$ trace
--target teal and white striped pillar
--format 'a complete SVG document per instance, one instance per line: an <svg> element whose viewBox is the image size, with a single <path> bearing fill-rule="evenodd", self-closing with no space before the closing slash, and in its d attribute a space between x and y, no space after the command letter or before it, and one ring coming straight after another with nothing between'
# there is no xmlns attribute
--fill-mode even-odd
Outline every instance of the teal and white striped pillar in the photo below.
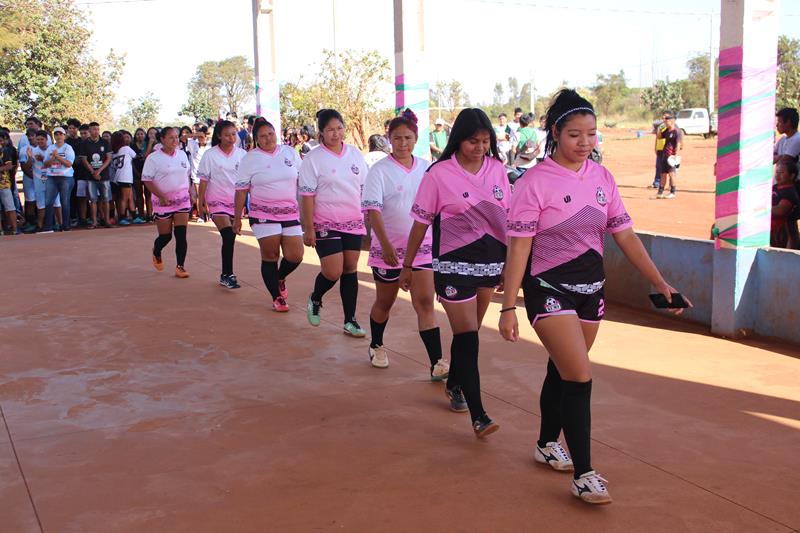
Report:
<svg viewBox="0 0 800 533"><path fill-rule="evenodd" d="M395 68L395 86L396 96L395 115L409 107L415 113L418 119L419 136L413 154L427 159L431 158L429 141L430 127L429 100L429 85L425 68L424 9L424 0L394 0Z"/></svg>
<svg viewBox="0 0 800 533"><path fill-rule="evenodd" d="M713 304L712 309L712 331L725 336L740 336L751 325L748 307L748 288L752 289L757 248L769 245L771 208L772 164L774 136L777 47L778 33L777 0L722 0L719 65L718 141L716 166L715 241Z"/></svg>
<svg viewBox="0 0 800 533"><path fill-rule="evenodd" d="M256 114L265 118L273 125L280 139L281 126L279 94L279 84L276 65L274 27L274 8L275 0L253 0L253 26L255 81Z"/></svg>

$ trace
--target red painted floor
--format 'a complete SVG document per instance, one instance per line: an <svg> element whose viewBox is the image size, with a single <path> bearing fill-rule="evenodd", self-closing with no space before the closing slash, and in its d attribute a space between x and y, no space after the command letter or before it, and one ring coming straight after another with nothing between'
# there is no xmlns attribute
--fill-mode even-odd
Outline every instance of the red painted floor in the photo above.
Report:
<svg viewBox="0 0 800 533"><path fill-rule="evenodd" d="M737 343L711 337L703 328L611 305L594 350L593 465L609 479L614 505L593 509L570 496L569 478L532 462L532 447L538 431L538 396L547 356L530 328L525 326L521 343L504 343L496 331L498 303L492 304L481 333L481 364L485 406L502 428L484 442L474 439L467 415L450 413L441 385L428 382L427 361L408 299L399 301L385 334L392 367L380 371L368 365L367 342L341 335L338 290L326 297L321 328L309 327L303 306L318 266L312 250L289 283L291 313L273 314L260 279L258 250L251 235L237 240L236 271L244 288L230 292L218 286L219 238L211 225L190 227L187 281L153 271L149 255L154 227L1 238L0 253L6 274L0 293L0 408L0 532L46 532L495 531L745 532L792 531L800 529L796 474L800 461L800 348L761 341ZM359 319L366 326L373 293L372 278L362 264ZM437 307L447 349L450 335L442 309ZM172 246L164 253L167 264L173 262Z"/></svg>

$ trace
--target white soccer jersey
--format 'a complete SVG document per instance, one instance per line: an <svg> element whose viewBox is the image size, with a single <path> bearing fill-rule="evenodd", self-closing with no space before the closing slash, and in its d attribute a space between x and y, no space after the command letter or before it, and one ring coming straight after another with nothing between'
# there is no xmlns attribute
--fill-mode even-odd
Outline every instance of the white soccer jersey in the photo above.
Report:
<svg viewBox="0 0 800 533"><path fill-rule="evenodd" d="M197 173L198 180L208 182L205 194L205 200L211 213L223 213L233 216L235 207L235 192L240 162L247 152L240 148L234 146L228 155L218 145L207 151L201 158Z"/></svg>
<svg viewBox="0 0 800 533"><path fill-rule="evenodd" d="M272 153L257 147L246 154L240 164L236 190L246 190L250 192L249 212L251 217L263 220L284 221L296 220L300 217L297 199L297 184L301 160L296 150L286 145L278 145Z"/></svg>
<svg viewBox="0 0 800 533"><path fill-rule="evenodd" d="M143 167L142 182L152 182L167 199L168 203L163 206L157 197L152 198L153 209L156 214L166 214L180 210L190 209L191 206L188 187L188 181L190 174L190 165L185 152L176 148L172 155L167 154L162 150L155 151L148 156Z"/></svg>

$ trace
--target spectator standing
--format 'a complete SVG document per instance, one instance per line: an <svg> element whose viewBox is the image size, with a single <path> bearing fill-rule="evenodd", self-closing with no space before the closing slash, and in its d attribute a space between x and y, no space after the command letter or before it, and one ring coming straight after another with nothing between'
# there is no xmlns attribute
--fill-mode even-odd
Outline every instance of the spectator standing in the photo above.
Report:
<svg viewBox="0 0 800 533"><path fill-rule="evenodd" d="M46 205L46 176L44 172L44 163L48 146L49 134L44 130L39 130L36 134L35 147L26 146L27 155L33 162L33 180L36 202L37 214L35 232L44 232ZM54 201L53 208L57 208L55 215L58 222L60 224L61 215L60 206L61 208L60 197L56 197Z"/></svg>
<svg viewBox="0 0 800 533"><path fill-rule="evenodd" d="M119 225L141 224L145 221L137 215L135 203L133 197L133 162L136 156L135 152L126 141L126 134L119 131L112 134L112 166L115 170L115 180L119 189L116 212Z"/></svg>
<svg viewBox="0 0 800 533"><path fill-rule="evenodd" d="M445 128L445 122L442 118L438 118L434 123L434 130L430 132L430 148L433 161L436 161L441 155L446 147L449 135Z"/></svg>
<svg viewBox="0 0 800 533"><path fill-rule="evenodd" d="M515 154L514 166L519 170L525 170L535 165L539 154L539 144L537 136L537 131L534 127L534 117L532 113L519 116L519 128L516 133L518 139L517 144L514 148Z"/></svg>
<svg viewBox="0 0 800 533"><path fill-rule="evenodd" d="M66 131L66 142L73 150L76 157L79 152L80 144L81 140L79 136L79 130L82 122L74 118L67 120ZM68 214L70 221L70 227L76 225L79 221L79 203L77 197L77 188L74 183L75 166L73 163L73 186L71 190L70 205L70 213ZM68 215L65 212L65 217Z"/></svg>
<svg viewBox="0 0 800 533"><path fill-rule="evenodd" d="M661 199L665 198L670 199L675 199L676 185L675 178L680 161L680 157L679 153L681 145L681 140L679 130L675 124L675 116L670 111L663 115L666 127L662 134L664 145L662 155L662 170L661 181L658 190L657 198ZM664 193L667 184L669 184L669 195Z"/></svg>
<svg viewBox="0 0 800 533"><path fill-rule="evenodd" d="M70 144L66 143L66 132L62 127L58 127L53 130L54 143L49 146L45 152L43 166L46 178L45 187L45 231L69 231L71 227L69 218L71 194L74 186L74 176L73 166L76 156L74 151ZM54 218L56 209L54 205L56 198L59 198L62 205L61 210L61 222L54 225Z"/></svg>
<svg viewBox="0 0 800 533"><path fill-rule="evenodd" d="M33 168L33 159L29 158L30 148L36 144L36 130L31 128L26 131L27 144L24 150L18 154L18 160L23 172L23 190L25 202L24 205L24 212L26 224L23 228L23 233L33 233L36 229L36 219L37 212Z"/></svg>
<svg viewBox="0 0 800 533"><path fill-rule="evenodd" d="M90 207L91 222L88 228L92 229L96 228L98 221L98 207L100 211L101 220L104 227L110 227L109 204L111 196L109 169L112 154L110 146L100 135L100 125L96 122L91 122L89 126L89 134L87 139L82 142L79 156L82 164L88 172L87 177L89 197L92 203Z"/></svg>
<svg viewBox="0 0 800 533"><path fill-rule="evenodd" d="M776 143L774 153L774 161L777 161L780 156L788 156L797 162L800 151L800 135L797 136L799 117L797 109L793 108L783 108L776 113L776 130L783 135Z"/></svg>
<svg viewBox="0 0 800 533"><path fill-rule="evenodd" d="M511 153L513 148L513 144L512 140L514 136L513 132L507 122L507 116L505 113L501 113L498 117L499 124L494 128L496 133L498 149L505 164L511 164Z"/></svg>
<svg viewBox="0 0 800 533"><path fill-rule="evenodd" d="M389 153L390 149L385 140L385 136L374 134L368 138L368 144L369 152L364 157L364 159L367 164L368 170L376 163L386 157Z"/></svg>
<svg viewBox="0 0 800 533"><path fill-rule="evenodd" d="M4 213L5 223L13 236L18 233L17 222L17 212L13 198L12 183L14 179L14 175L13 171L16 166L15 157L12 157L13 153L5 144L10 141L9 135L4 131L0 131L0 143L4 144L0 152L0 208Z"/></svg>
<svg viewBox="0 0 800 533"><path fill-rule="evenodd" d="M798 174L798 163L788 158L780 158L775 167L775 181L772 192L772 201L770 246L783 248L788 247L791 234L796 234L796 220L792 216L796 211L800 203L794 182ZM787 224L795 223L795 231L791 233Z"/></svg>
<svg viewBox="0 0 800 533"><path fill-rule="evenodd" d="M514 117L512 121L508 124L513 133L516 134L518 130L521 126L520 119L523 115L523 110L519 107L514 108ZM530 116L533 116L532 112Z"/></svg>
<svg viewBox="0 0 800 533"><path fill-rule="evenodd" d="M303 158L313 149L319 145L318 141L315 139L316 135L313 125L305 125L300 128L299 135L301 143L299 151L301 158Z"/></svg>

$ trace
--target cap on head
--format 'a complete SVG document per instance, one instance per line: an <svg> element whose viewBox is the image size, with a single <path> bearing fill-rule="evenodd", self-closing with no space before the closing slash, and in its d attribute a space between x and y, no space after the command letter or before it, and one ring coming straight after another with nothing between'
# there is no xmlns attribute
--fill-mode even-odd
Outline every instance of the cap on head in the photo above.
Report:
<svg viewBox="0 0 800 533"><path fill-rule="evenodd" d="M444 126L445 125L445 121L441 118L439 118L435 120L434 124L436 125L440 125Z"/></svg>
<svg viewBox="0 0 800 533"><path fill-rule="evenodd" d="M66 134L66 131L61 127L57 127L53 129L53 134L59 133L64 134Z"/></svg>

